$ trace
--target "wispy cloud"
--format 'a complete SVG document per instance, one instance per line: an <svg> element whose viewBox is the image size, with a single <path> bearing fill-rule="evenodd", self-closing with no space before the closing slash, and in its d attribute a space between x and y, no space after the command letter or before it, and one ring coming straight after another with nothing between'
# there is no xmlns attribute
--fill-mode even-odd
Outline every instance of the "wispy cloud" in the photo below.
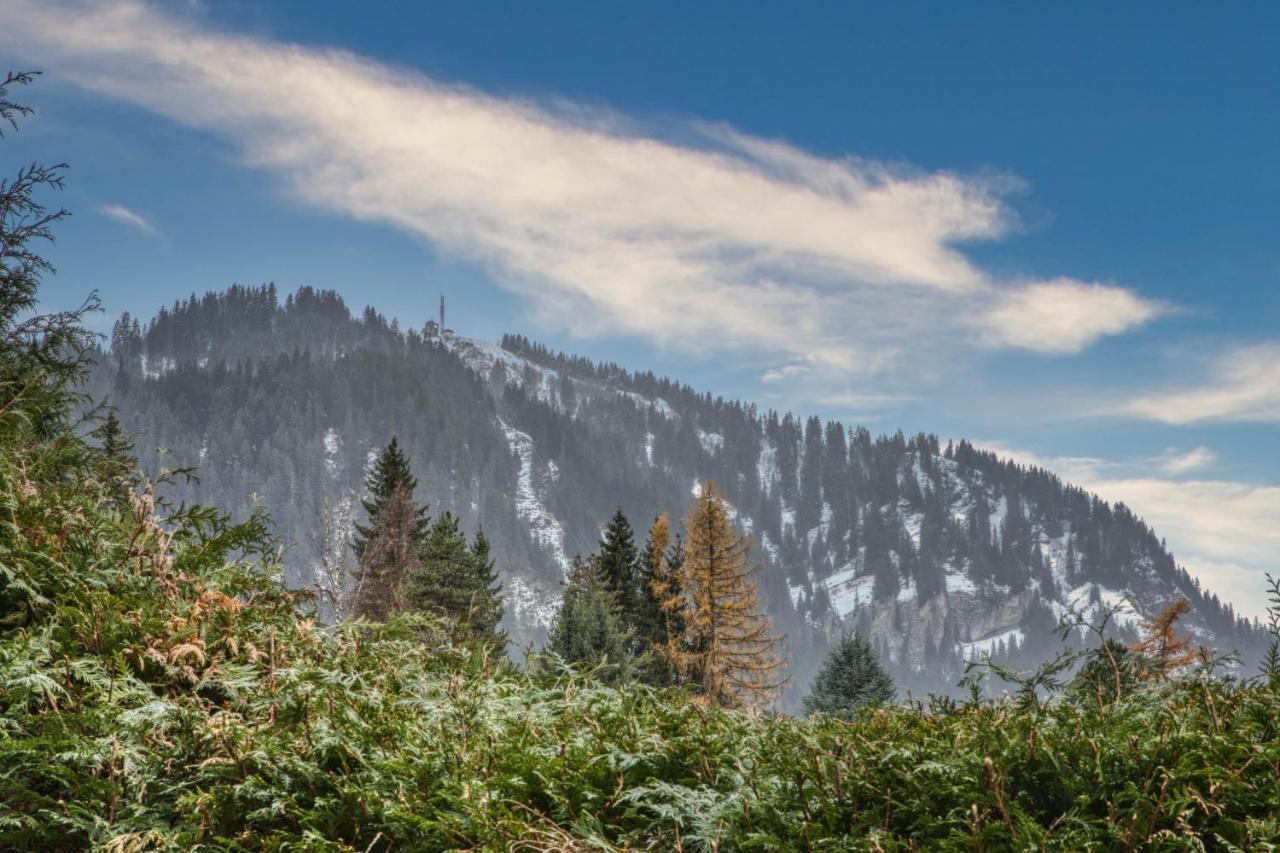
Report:
<svg viewBox="0 0 1280 853"><path fill-rule="evenodd" d="M1167 474L1176 475L1184 474L1204 468L1214 463L1217 459L1216 453L1211 449L1205 446L1199 446L1187 451L1181 451L1174 449L1169 450L1160 461L1159 465L1161 470Z"/></svg>
<svg viewBox="0 0 1280 853"><path fill-rule="evenodd" d="M911 401L912 397L908 395L898 395L863 393L852 391L823 394L817 398L817 402L823 405L838 408L869 410L883 409L887 406L900 404Z"/></svg>
<svg viewBox="0 0 1280 853"><path fill-rule="evenodd" d="M1280 423L1280 342L1237 347L1215 358L1203 381L1177 388L1171 388L1136 398L1114 407L1114 413L1131 415L1177 425L1216 421Z"/></svg>
<svg viewBox="0 0 1280 853"><path fill-rule="evenodd" d="M983 344L1066 354L1146 322L1158 313L1154 304L1123 288L1064 279L1025 284L997 280L960 251L965 242L1004 238L1016 220L1004 197L1018 185L1010 177L914 171L856 159L816 157L787 144L695 122L681 128L678 142L627 118L574 104L501 97L392 68L341 51L316 49L225 33L139 2L69 3L56 0L9 0L0 43L10 53L37 58L82 87L131 102L234 141L250 165L271 172L294 199L363 220L385 222L486 266L501 285L524 296L544 323L580 334L626 333L700 352L747 348L828 374L873 374L940 350L957 352Z"/></svg>
<svg viewBox="0 0 1280 853"><path fill-rule="evenodd" d="M1261 595L1267 571L1276 571L1276 554L1280 553L1280 487L1220 480L1174 479L1160 476L1149 469L1163 467L1159 459L1127 463L1089 457L1048 457L988 442L983 446L1024 465L1034 465L1050 470L1067 480L1108 500L1124 502L1166 540L1179 562L1207 588L1231 603L1244 616L1262 616L1266 601ZM1202 456L1206 448L1198 448L1187 457Z"/></svg>
<svg viewBox="0 0 1280 853"><path fill-rule="evenodd" d="M998 347L1013 347L1048 353L1077 353L1101 337L1120 333L1145 324L1165 311L1164 306L1124 288L1060 278L1032 284L1004 295L992 308L980 317L984 343Z"/></svg>
<svg viewBox="0 0 1280 853"><path fill-rule="evenodd" d="M810 373L812 369L809 365L797 363L792 363L776 368L772 368L764 372L760 377L761 381L766 383L782 381L799 377Z"/></svg>
<svg viewBox="0 0 1280 853"><path fill-rule="evenodd" d="M160 235L158 229L146 218L140 214L120 204L106 204L98 208L99 213L111 219L128 226L147 236L152 237Z"/></svg>

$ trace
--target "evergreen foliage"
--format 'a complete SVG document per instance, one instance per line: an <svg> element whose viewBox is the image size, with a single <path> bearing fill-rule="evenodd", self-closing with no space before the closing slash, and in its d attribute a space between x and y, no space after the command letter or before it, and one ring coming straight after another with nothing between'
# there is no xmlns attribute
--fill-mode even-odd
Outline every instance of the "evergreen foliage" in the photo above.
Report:
<svg viewBox="0 0 1280 853"><path fill-rule="evenodd" d="M578 556L573 561L562 601L551 630L547 650L564 662L591 672L605 683L618 684L628 681L632 673L630 649L631 637L621 615L616 596L595 557L584 559Z"/></svg>
<svg viewBox="0 0 1280 853"><path fill-rule="evenodd" d="M418 561L407 577L406 607L442 617L450 626L454 640L459 643L476 642L487 645L500 653L506 646L506 634L499 629L502 613L501 589L489 551L489 543L481 531L469 547L455 516L447 511L435 520L417 551Z"/></svg>
<svg viewBox="0 0 1280 853"><path fill-rule="evenodd" d="M378 456L366 479L366 489L369 495L361 501L369 520L369 525L357 524L352 548L359 559L363 553L379 516L398 489L403 488L411 502L417 487L417 481L412 472L408 461L400 447L397 438L393 436L388 444ZM417 517L410 535L415 544L425 535L429 523L426 506L416 509Z"/></svg>
<svg viewBox="0 0 1280 853"><path fill-rule="evenodd" d="M419 556L418 531L421 515L413 499L409 482L402 481L396 484L378 509L359 555L353 586L351 612L355 617L383 621L406 608L406 582L422 570Z"/></svg>
<svg viewBox="0 0 1280 853"><path fill-rule="evenodd" d="M868 642L855 634L845 634L829 654L815 680L810 693L804 700L805 713L822 713L847 719L852 717L858 709L870 705L890 704L894 699L896 691L892 678L885 670Z"/></svg>
<svg viewBox="0 0 1280 853"><path fill-rule="evenodd" d="M654 522L649 531L643 555L640 616L636 628L638 638L636 645L646 657L642 664L641 680L654 686L671 686L700 681L700 673L681 672L679 664L682 656L692 651L685 646L688 629L688 599L682 580L684 556L683 545L679 538L672 544L668 515L663 512Z"/></svg>
<svg viewBox="0 0 1280 853"><path fill-rule="evenodd" d="M133 454L134 445L124 430L114 410L108 410L106 416L99 425L90 432L90 436L97 441L103 460L104 470L116 484L115 493L122 506L128 506L128 494L132 486L136 484L137 461Z"/></svg>
<svg viewBox="0 0 1280 853"><path fill-rule="evenodd" d="M1269 572L1266 576L1268 587L1267 628L1270 638L1265 655L1259 666L1260 673L1273 687L1280 687L1280 577L1273 577Z"/></svg>
<svg viewBox="0 0 1280 853"><path fill-rule="evenodd" d="M596 553L596 564L609 590L613 593L625 625L636 626L642 617L642 559L634 540L634 531L623 511L619 507L606 525Z"/></svg>
<svg viewBox="0 0 1280 853"><path fill-rule="evenodd" d="M86 314L97 309L96 296L91 296L79 309L55 313L35 313L41 277L53 267L39 252L41 244L53 242L53 226L68 215L64 209L50 210L40 198L40 192L62 190L64 165L35 164L19 169L14 177L0 180L0 416L7 416L12 424L16 412L22 412L37 436L60 436L74 414L73 405L81 399L74 386L88 373L88 353L95 339L81 324ZM12 87L31 84L35 74L9 72L0 83L0 138L4 137L4 124L17 131L19 119L32 113L29 107L13 100Z"/></svg>

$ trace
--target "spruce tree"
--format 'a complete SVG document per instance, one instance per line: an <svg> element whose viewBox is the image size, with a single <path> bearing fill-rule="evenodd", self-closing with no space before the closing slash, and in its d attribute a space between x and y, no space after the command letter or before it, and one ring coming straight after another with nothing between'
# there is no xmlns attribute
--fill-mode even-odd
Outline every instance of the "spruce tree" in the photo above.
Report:
<svg viewBox="0 0 1280 853"><path fill-rule="evenodd" d="M673 662L683 671L701 673L701 693L707 703L721 707L761 703L772 699L784 684L783 663L776 651L781 639L772 633L770 622L762 610L754 577L757 569L749 564L750 541L733 529L727 505L712 482L705 483L685 522L688 537L681 577L691 599L685 647L672 655Z"/></svg>
<svg viewBox="0 0 1280 853"><path fill-rule="evenodd" d="M352 612L356 617L383 620L405 608L405 580L420 568L416 545L416 534L420 520L420 512L412 500L409 483L401 482L392 491L374 517L354 573Z"/></svg>
<svg viewBox="0 0 1280 853"><path fill-rule="evenodd" d="M460 642L476 641L505 647L505 634L497 629L502 615L500 589L489 553L488 541L480 533L470 548L456 518L451 512L445 512L434 523L418 548L418 564L407 580L406 605L410 608L443 616L450 622L453 639Z"/></svg>
<svg viewBox="0 0 1280 853"><path fill-rule="evenodd" d="M551 629L547 649L568 663L595 670L604 682L614 684L624 681L630 676L629 634L624 624L614 595L600 569L596 557L574 557L562 602Z"/></svg>
<svg viewBox="0 0 1280 853"><path fill-rule="evenodd" d="M508 639L506 632L499 627L503 616L502 588L490 551L490 543L481 529L474 537L471 550L472 566L473 597L469 617L469 634L472 639L490 644L498 651L505 650Z"/></svg>
<svg viewBox="0 0 1280 853"><path fill-rule="evenodd" d="M810 693L802 703L806 713L822 713L848 719L863 706L893 702L896 686L867 641L856 634L846 634L827 656L815 680Z"/></svg>
<svg viewBox="0 0 1280 853"><path fill-rule="evenodd" d="M640 617L641 602L640 577L642 573L641 557L635 544L633 529L620 507L606 526L596 559L599 569L608 588L614 595L626 624L635 625Z"/></svg>
<svg viewBox="0 0 1280 853"><path fill-rule="evenodd" d="M89 435L97 440L102 457L102 471L111 484L116 497L121 506L127 506L129 493L135 481L137 466L137 461L133 454L134 446L125 432L114 410L108 410L106 418Z"/></svg>
<svg viewBox="0 0 1280 853"><path fill-rule="evenodd" d="M370 496L361 501L369 520L368 526L356 523L352 546L356 556L360 558L369 540L378 515L387 504L398 487L405 486L411 501L418 482L412 473L407 459L399 447L397 438L393 437L380 454L366 479L366 488ZM429 523L426 513L427 507L415 508L414 541L420 541L425 534Z"/></svg>

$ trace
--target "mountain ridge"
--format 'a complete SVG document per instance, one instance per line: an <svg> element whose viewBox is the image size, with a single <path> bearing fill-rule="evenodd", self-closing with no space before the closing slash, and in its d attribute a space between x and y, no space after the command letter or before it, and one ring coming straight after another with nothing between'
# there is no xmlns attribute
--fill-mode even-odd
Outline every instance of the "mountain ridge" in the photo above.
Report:
<svg viewBox="0 0 1280 853"><path fill-rule="evenodd" d="M469 529L485 528L503 574L513 638L534 645L544 636L568 559L591 550L608 515L621 506L640 530L661 510L682 515L699 481L719 482L741 525L759 545L762 599L787 640L795 678L787 700L793 706L833 637L850 628L868 635L901 684L916 691L952 692L966 661L984 652L1013 665L1031 665L1053 653L1057 620L1073 605L1095 616L1119 604L1117 634L1127 638L1166 601L1181 595L1193 602L1187 625L1201 642L1255 656L1262 636L1182 569L1141 519L1037 468L1025 468L963 441L942 447L935 436L886 436L699 393L685 383L557 352L513 334L494 345L435 329L402 329L370 308L355 317L335 293L304 288L280 300L274 287L237 287L165 308L146 325L122 316L90 382L94 398L109 398L138 439L145 464L199 464L206 478L177 494L243 512L260 495L293 548L285 558L291 582L306 586L317 557L308 532L320 498L357 495L368 456L395 434L406 447L431 511L455 511Z"/></svg>

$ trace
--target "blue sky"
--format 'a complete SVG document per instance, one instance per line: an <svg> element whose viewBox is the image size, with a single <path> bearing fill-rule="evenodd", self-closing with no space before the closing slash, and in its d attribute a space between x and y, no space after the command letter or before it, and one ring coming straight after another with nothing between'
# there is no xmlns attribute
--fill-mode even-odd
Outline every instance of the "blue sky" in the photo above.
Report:
<svg viewBox="0 0 1280 853"><path fill-rule="evenodd" d="M4 143L5 161L66 160L72 167L62 202L74 212L52 254L60 270L43 294L53 308L98 289L111 318L125 309L145 317L176 298L237 282L328 287L415 325L430 315L443 288L459 332L491 340L510 329L583 354L675 376L703 389L870 426L969 438L1046 466L1143 514L1193 572L1251 614L1259 612L1260 572L1280 568L1280 239L1280 11L1271 3L1237 4L1226 15L1205 4L873 4L336 3L100 3L0 0L0 53L47 75L29 94L40 115Z"/></svg>

